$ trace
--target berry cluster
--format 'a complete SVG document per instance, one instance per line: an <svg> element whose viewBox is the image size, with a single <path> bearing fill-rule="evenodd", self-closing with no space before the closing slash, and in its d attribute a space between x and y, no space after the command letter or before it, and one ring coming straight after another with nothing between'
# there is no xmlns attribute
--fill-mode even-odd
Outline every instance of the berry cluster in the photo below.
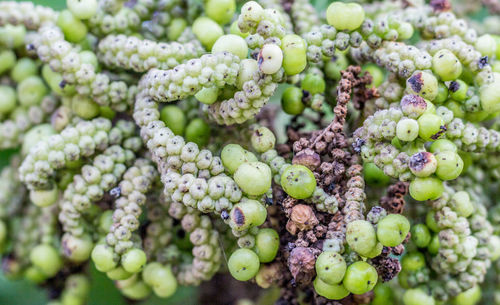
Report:
<svg viewBox="0 0 500 305"><path fill-rule="evenodd" d="M457 4L454 13L450 0L417 0L332 2L321 13L307 0L263 0L238 3L234 0L66 0L67 9L59 12L28 2L0 2L0 150L10 149L11 158L0 174L0 247L3 273L10 278L23 277L50 290L51 305L85 304L89 301L90 265L107 276L127 299L142 300L153 294L161 298L172 297L180 286L212 287L218 297L198 301L202 304L291 304L295 305L380 304L431 305L500 304L500 280L494 273L500 266L500 212L496 202L500 176L500 60L500 39L488 25L498 23L498 2L483 1L492 13L483 25L467 18L476 5ZM243 282L255 282L263 290L244 284L221 294L218 282L227 277Z"/></svg>

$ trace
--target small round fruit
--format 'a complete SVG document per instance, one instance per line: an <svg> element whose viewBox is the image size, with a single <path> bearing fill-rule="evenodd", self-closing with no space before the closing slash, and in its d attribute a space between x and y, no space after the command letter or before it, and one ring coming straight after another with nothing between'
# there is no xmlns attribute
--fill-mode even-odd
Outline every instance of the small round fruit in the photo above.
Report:
<svg viewBox="0 0 500 305"><path fill-rule="evenodd" d="M444 190L442 180L434 177L429 177L421 178L417 177L417 178L413 180L410 184L409 191L412 198L419 201L434 200L440 198Z"/></svg>
<svg viewBox="0 0 500 305"><path fill-rule="evenodd" d="M245 194L256 196L261 195L267 192L271 186L271 181L272 177L271 170L267 164L260 162L248 162L240 165L234 174L234 180L242 190Z"/></svg>
<svg viewBox="0 0 500 305"><path fill-rule="evenodd" d="M344 287L350 292L354 294L363 294L372 290L376 284L378 279L378 274L375 268L366 262L362 261L358 261L350 265L347 269L343 282Z"/></svg>
<svg viewBox="0 0 500 305"><path fill-rule="evenodd" d="M305 199L311 197L316 187L316 180L312 171L308 168L302 165L292 165L286 168L281 177L281 185L286 193L292 197L298 199Z"/></svg>
<svg viewBox="0 0 500 305"><path fill-rule="evenodd" d="M259 258L260 262L267 263L273 261L278 251L279 247L279 236L277 232L273 229L269 228L260 229L255 239L255 251Z"/></svg>
<svg viewBox="0 0 500 305"><path fill-rule="evenodd" d="M247 281L254 277L257 273L259 269L259 258L257 254L251 250L242 248L233 252L230 257L228 261L228 268L231 274L236 280L243 281Z"/></svg>
<svg viewBox="0 0 500 305"><path fill-rule="evenodd" d="M402 243L405 239L410 229L410 224L406 217L402 215L398 214L390 214L380 220L377 225L377 237L380 242L383 246L390 247L394 247Z"/></svg>
<svg viewBox="0 0 500 305"><path fill-rule="evenodd" d="M323 281L318 277L316 277L313 283L313 286L315 290L319 295L331 300L340 300L344 298L349 295L349 291L341 284L330 284L326 283Z"/></svg>
<svg viewBox="0 0 500 305"><path fill-rule="evenodd" d="M370 253L377 244L376 232L373 226L370 222L363 220L357 220L348 224L346 230L346 238L347 242L351 248L353 250L365 257L370 254Z"/></svg>
<svg viewBox="0 0 500 305"><path fill-rule="evenodd" d="M340 283L344 277L347 267L347 265L343 257L338 253L331 251L326 251L321 253L318 257L316 261L315 266L317 277L327 284L334 285Z"/></svg>

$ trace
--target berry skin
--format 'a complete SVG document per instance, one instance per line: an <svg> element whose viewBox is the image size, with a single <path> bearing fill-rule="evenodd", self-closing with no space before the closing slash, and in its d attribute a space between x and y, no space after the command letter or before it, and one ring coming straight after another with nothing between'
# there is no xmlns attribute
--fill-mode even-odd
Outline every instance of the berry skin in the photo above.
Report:
<svg viewBox="0 0 500 305"><path fill-rule="evenodd" d="M326 85L324 80L321 76L317 74L309 73L304 78L301 83L301 85L302 89L307 91L311 94L313 95L321 93L323 93L325 90Z"/></svg>
<svg viewBox="0 0 500 305"><path fill-rule="evenodd" d="M386 185L390 183L390 177L388 176L380 169L373 163L365 163L363 166L363 175L365 180L367 184L372 185L378 186L382 186Z"/></svg>
<svg viewBox="0 0 500 305"><path fill-rule="evenodd" d="M260 162L248 162L240 165L234 174L234 180L242 190L245 194L256 196L261 195L267 192L271 186L271 181L272 177L271 170L267 164Z"/></svg>
<svg viewBox="0 0 500 305"><path fill-rule="evenodd" d="M405 118L399 121L396 126L396 136L397 136L399 140L404 141L410 142L414 140L418 137L419 131L419 126L417 121L413 119Z"/></svg>
<svg viewBox="0 0 500 305"><path fill-rule="evenodd" d="M432 74L427 72L421 71L416 71L411 77L407 79L406 86L407 90L412 94L415 94L420 96L427 100L432 101L437 97L438 93L438 83L436 77Z"/></svg>
<svg viewBox="0 0 500 305"><path fill-rule="evenodd" d="M0 96L2 96L2 98L0 101L0 114L7 114L14 110L16 106L16 91L12 88L8 86L0 85Z"/></svg>
<svg viewBox="0 0 500 305"><path fill-rule="evenodd" d="M406 217L402 215L398 214L390 214L380 220L377 225L377 237L381 244L388 247L394 247L402 243L406 237L410 229L410 224Z"/></svg>
<svg viewBox="0 0 500 305"><path fill-rule="evenodd" d="M346 238L347 242L352 249L361 255L367 257L377 244L376 234L375 230L370 222L363 220L357 220L352 222L347 225L346 234Z"/></svg>
<svg viewBox="0 0 500 305"><path fill-rule="evenodd" d="M259 258L256 253L251 250L242 248L243 249L239 249L232 253L228 261L228 267L229 271L233 277L237 280L242 281L247 281L254 277L257 273L259 269Z"/></svg>
<svg viewBox="0 0 500 305"><path fill-rule="evenodd" d="M430 200L434 200L440 197L444 190L443 184L441 180L437 178L431 177L426 177L424 178L417 178L410 183L409 191L411 196L416 200L421 201Z"/></svg>
<svg viewBox="0 0 500 305"><path fill-rule="evenodd" d="M245 162L254 162L258 159L251 153L247 153L240 145L236 144L229 144L223 147L221 154L221 159L224 166L226 170L229 174L233 174L237 170L239 166Z"/></svg>
<svg viewBox="0 0 500 305"><path fill-rule="evenodd" d="M61 269L63 262L58 252L55 248L50 245L46 244L42 244L37 246L31 251L30 256L30 260L34 266L41 270L47 277L53 277Z"/></svg>
<svg viewBox="0 0 500 305"><path fill-rule="evenodd" d="M365 18L365 14L364 10L362 6L356 3L352 3L332 2L328 7L326 13L327 22L338 30L341 31L347 30L348 31L352 31L360 27L363 22Z"/></svg>
<svg viewBox="0 0 500 305"><path fill-rule="evenodd" d="M267 211L265 207L258 201L254 200L247 200L239 203L235 205L231 211L230 215L231 225L233 229L241 231L254 227L259 226L264 223L267 215Z"/></svg>
<svg viewBox="0 0 500 305"><path fill-rule="evenodd" d="M279 249L279 236L277 232L273 229L269 228L263 228L265 229L260 229L256 237L255 247L255 251L259 258L260 262L265 263L273 261Z"/></svg>
<svg viewBox="0 0 500 305"><path fill-rule="evenodd" d="M282 43L281 47L283 52L283 67L287 75L294 75L299 73L303 71L307 65L306 44L304 40L300 36L293 34L287 34L282 39Z"/></svg>
<svg viewBox="0 0 500 305"><path fill-rule="evenodd" d="M187 121L184 112L177 106L173 105L169 105L162 108L160 114L160 119L164 122L166 127L170 128L173 133L177 135L183 135Z"/></svg>
<svg viewBox="0 0 500 305"><path fill-rule="evenodd" d="M416 246L420 248L424 248L428 246L431 241L432 237L428 228L425 224L418 224L411 227L411 237Z"/></svg>
<svg viewBox="0 0 500 305"><path fill-rule="evenodd" d="M281 100L281 104L284 112L291 115L300 115L304 111L305 107L304 103L302 101L303 95L303 91L299 88L294 86L290 86L284 90Z"/></svg>
<svg viewBox="0 0 500 305"><path fill-rule="evenodd" d="M344 298L349 295L349 291L341 284L328 284L323 281L318 277L317 276L313 282L313 285L316 292L320 295L328 299L333 300L340 300Z"/></svg>
<svg viewBox="0 0 500 305"><path fill-rule="evenodd" d="M437 140L440 136L443 131L444 123L443 119L439 115L433 114L425 113L418 118L419 132L419 137L426 141Z"/></svg>
<svg viewBox="0 0 500 305"><path fill-rule="evenodd" d="M71 12L76 18L83 19L88 19L92 17L97 11L98 7L97 0L66 0L66 5Z"/></svg>
<svg viewBox="0 0 500 305"><path fill-rule="evenodd" d="M281 49L277 45L273 44L265 44L259 53L258 58L258 62L260 71L265 74L273 74L277 72L281 68L283 60L283 53Z"/></svg>
<svg viewBox="0 0 500 305"><path fill-rule="evenodd" d="M433 71L440 77L442 81L449 81L457 79L461 75L462 71L462 65L456 56L450 51L445 49L439 51L434 55L432 60L433 66Z"/></svg>
<svg viewBox="0 0 500 305"><path fill-rule="evenodd" d="M271 149L273 149L276 142L276 138L272 132L271 130L270 130L266 127L260 127L253 131L251 138L252 147L259 153L263 153Z"/></svg>
<svg viewBox="0 0 500 305"><path fill-rule="evenodd" d="M219 37L212 47L211 52L214 54L218 52L222 52L226 51L231 53L237 56L242 59L247 58L248 54L248 48L247 44L245 40L239 36L233 34L224 35ZM219 1L217 0L211 0L208 2L215 1Z"/></svg>
<svg viewBox="0 0 500 305"><path fill-rule="evenodd" d="M435 172L438 164L436 158L432 153L426 152L419 152L414 154L410 157L409 166L410 169L413 174L418 177L427 177Z"/></svg>
<svg viewBox="0 0 500 305"><path fill-rule="evenodd" d="M372 290L376 284L378 279L378 275L376 269L372 266L366 262L362 261L358 261L350 265L347 269L343 282L344 287L350 292L354 294L362 294L368 292Z"/></svg>
<svg viewBox="0 0 500 305"><path fill-rule="evenodd" d="M437 161L436 176L443 180L452 180L457 178L461 173L464 167L464 163L460 156L456 152L448 151L444 151L437 154L436 157Z"/></svg>
<svg viewBox="0 0 500 305"><path fill-rule="evenodd" d="M133 249L128 250L122 257L121 263L126 272L132 273L136 273L142 270L142 269L146 263L146 255L144 251L142 250L133 248Z"/></svg>
<svg viewBox="0 0 500 305"><path fill-rule="evenodd" d="M298 199L305 199L310 197L313 193L316 188L316 180L311 170L306 167L302 165L292 165L287 168L283 173L281 177L281 185L286 193L292 197Z"/></svg>
<svg viewBox="0 0 500 305"><path fill-rule="evenodd" d="M185 135L186 141L192 142L196 143L199 147L203 147L207 145L210 139L210 135L211 131L210 127L203 119L199 118L195 118L189 122L185 129Z"/></svg>
<svg viewBox="0 0 500 305"><path fill-rule="evenodd" d="M343 257L338 253L331 251L325 251L320 254L317 259L315 264L316 274L319 279L327 284L332 285L339 284L344 277L347 267L346 263Z"/></svg>
<svg viewBox="0 0 500 305"><path fill-rule="evenodd" d="M425 259L424 255L420 252L411 252L404 255L401 262L402 266L402 267L405 271L409 271L411 272L419 270L424 267L425 267Z"/></svg>
<svg viewBox="0 0 500 305"><path fill-rule="evenodd" d="M435 301L433 297L427 294L422 290L417 288L415 289L410 289L405 292L403 296L403 301L404 305L435 305Z"/></svg>

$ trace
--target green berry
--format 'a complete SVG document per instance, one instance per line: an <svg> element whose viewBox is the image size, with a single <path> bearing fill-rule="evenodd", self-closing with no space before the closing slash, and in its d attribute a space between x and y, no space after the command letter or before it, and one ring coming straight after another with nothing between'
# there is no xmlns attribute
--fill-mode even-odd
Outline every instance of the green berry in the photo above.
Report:
<svg viewBox="0 0 500 305"><path fill-rule="evenodd" d="M436 158L432 153L428 152L419 152L414 154L410 157L409 164L409 169L415 176L420 177L425 177L429 176L435 172L437 167L437 162Z"/></svg>
<svg viewBox="0 0 500 305"><path fill-rule="evenodd" d="M54 128L49 124L40 124L30 129L24 136L22 147L21 151L23 155L27 155L31 149L33 147L40 141L46 140L50 135L56 134Z"/></svg>
<svg viewBox="0 0 500 305"><path fill-rule="evenodd" d="M8 48L12 49L19 48L25 44L26 29L24 25L16 25L6 24L0 28L0 44Z"/></svg>
<svg viewBox="0 0 500 305"><path fill-rule="evenodd" d="M452 180L457 178L461 173L463 169L464 163L458 154L458 153L451 151L444 151L437 154L436 157L437 161L436 176L443 180Z"/></svg>
<svg viewBox="0 0 500 305"><path fill-rule="evenodd" d="M440 137L444 130L445 125L443 119L439 116L435 114L431 114L425 113L419 117L417 121L419 126L419 137L426 141L436 140Z"/></svg>
<svg viewBox="0 0 500 305"><path fill-rule="evenodd" d="M434 255L438 254L440 247L439 235L437 234L435 234L431 239L431 240L428 246L427 247L428 252L432 255Z"/></svg>
<svg viewBox="0 0 500 305"><path fill-rule="evenodd" d="M226 170L229 174L233 174L237 170L239 166L245 162L254 162L258 159L251 153L245 151L240 145L236 144L227 144L222 150L221 155L221 159L224 166Z"/></svg>
<svg viewBox="0 0 500 305"><path fill-rule="evenodd" d="M66 39L70 42L76 43L82 41L86 37L87 33L87 28L85 24L80 20L73 15L71 11L67 10L64 10L59 13L57 21L57 26L62 30L64 34Z"/></svg>
<svg viewBox="0 0 500 305"><path fill-rule="evenodd" d="M204 88L199 91L195 94L195 98L202 103L209 105L210 105L216 102L219 94L219 88L217 87L212 87L208 88Z"/></svg>
<svg viewBox="0 0 500 305"><path fill-rule="evenodd" d="M30 266L24 272L24 277L29 281L35 284L40 284L46 281L48 277L38 267Z"/></svg>
<svg viewBox="0 0 500 305"><path fill-rule="evenodd" d="M242 37L232 34L227 34L219 37L213 45L211 51L213 54L226 51L233 54L237 56L241 59L247 58L248 54L248 46L246 42ZM214 1L221 1L219 0L209 0L209 2Z"/></svg>
<svg viewBox="0 0 500 305"><path fill-rule="evenodd" d="M263 194L267 192L271 186L271 181L272 177L271 170L267 164L260 162L247 162L243 163L239 166L234 174L234 180L242 190L246 194L254 196L258 196Z"/></svg>
<svg viewBox="0 0 500 305"><path fill-rule="evenodd" d="M418 137L419 131L419 126L417 121L413 119L406 118L402 118L397 124L396 127L396 136L397 136L399 140L408 142L412 141Z"/></svg>
<svg viewBox="0 0 500 305"><path fill-rule="evenodd" d="M304 40L300 36L293 34L288 34L283 37L281 41L281 46L283 53L283 67L287 75L294 75L299 73L303 71L307 65L306 44Z"/></svg>
<svg viewBox="0 0 500 305"><path fill-rule="evenodd" d="M71 107L73 112L78 116L84 119L88 120L97 117L100 113L100 106L95 102L91 99L80 95L75 95L72 100Z"/></svg>
<svg viewBox="0 0 500 305"><path fill-rule="evenodd" d="M0 74L2 74L10 69L15 66L16 62L16 54L11 50L4 50L0 52Z"/></svg>
<svg viewBox="0 0 500 305"><path fill-rule="evenodd" d="M146 255L144 251L140 249L134 248L129 250L122 256L121 264L125 271L129 272L130 273L136 273L142 270L142 269L146 263Z"/></svg>
<svg viewBox="0 0 500 305"><path fill-rule="evenodd" d="M363 168L363 174L365 181L368 185L382 186L386 185L390 183L390 177L388 176L379 168L373 163L367 162L369 163L364 163Z"/></svg>
<svg viewBox="0 0 500 305"><path fill-rule="evenodd" d="M361 255L367 257L373 249L377 243L377 239L375 230L373 226L370 222L363 220L357 220L352 222L347 225L346 234L346 239L351 249L355 251Z"/></svg>
<svg viewBox="0 0 500 305"><path fill-rule="evenodd" d="M418 177L410 183L409 190L411 197L418 201L433 200L438 199L442 194L444 190L443 184L441 180L437 178L432 177L428 177L422 178Z"/></svg>
<svg viewBox="0 0 500 305"><path fill-rule="evenodd" d="M13 111L16 107L17 102L16 97L16 91L12 88L8 86L0 85L0 95L2 98L0 101L0 115L4 115L9 113Z"/></svg>
<svg viewBox="0 0 500 305"><path fill-rule="evenodd" d="M30 76L37 75L38 73L38 66L35 61L31 59L26 57L27 58L22 58L16 62L15 66L12 69L10 74L12 79L16 82L19 83L25 79Z"/></svg>
<svg viewBox="0 0 500 305"><path fill-rule="evenodd" d="M371 84L373 87L377 87L381 85L384 80L385 77L384 72L380 67L374 64L366 64L362 66L362 71L367 72L372 76L372 80Z"/></svg>
<svg viewBox="0 0 500 305"><path fill-rule="evenodd" d="M437 153L446 151L457 152L457 148L455 144L449 140L445 139L438 139L431 144L430 148L430 152L437 154Z"/></svg>
<svg viewBox="0 0 500 305"><path fill-rule="evenodd" d="M18 84L17 89L17 95L20 103L24 106L31 106L40 104L40 103L43 98L48 92L48 90L43 81L40 77L36 76L30 76L22 81L22 82Z"/></svg>
<svg viewBox="0 0 500 305"><path fill-rule="evenodd" d="M187 141L196 143L198 146L202 147L206 146L209 142L210 138L210 127L203 119L199 118L195 118L189 122L189 123L186 127L185 133L185 137Z"/></svg>
<svg viewBox="0 0 500 305"><path fill-rule="evenodd" d="M356 3L352 3L332 2L328 7L326 13L326 17L328 24L334 26L337 30L342 31L346 30L348 31L352 31L360 27L363 22L365 18L365 14L364 10L362 6Z"/></svg>
<svg viewBox="0 0 500 305"><path fill-rule="evenodd" d="M431 241L431 236L430 232L428 228L425 224L416 224L418 225L414 225L411 229L411 238L415 245L420 248L424 248L428 246Z"/></svg>
<svg viewBox="0 0 500 305"><path fill-rule="evenodd" d="M106 274L110 280L124 280L130 278L133 274L130 273L124 270L121 266L106 272Z"/></svg>
<svg viewBox="0 0 500 305"><path fill-rule="evenodd" d="M251 141L253 149L259 153L263 153L271 149L273 149L276 141L276 138L273 132L266 127L259 127L253 131L251 138Z"/></svg>
<svg viewBox="0 0 500 305"><path fill-rule="evenodd" d="M442 81L449 81L457 79L461 75L462 71L462 64L454 54L450 51L446 49L442 49L436 53L433 57L432 62L433 66L432 67L434 72L440 77Z"/></svg>
<svg viewBox="0 0 500 305"><path fill-rule="evenodd" d="M323 281L318 277L316 277L313 283L313 286L315 290L319 295L331 300L340 300L344 298L349 295L349 291L341 284L328 284Z"/></svg>
<svg viewBox="0 0 500 305"><path fill-rule="evenodd" d="M97 269L102 272L107 272L112 270L117 267L117 263L114 259L114 253L112 249L106 245L102 244L97 244L94 248L91 254L91 257Z"/></svg>
<svg viewBox="0 0 500 305"><path fill-rule="evenodd" d="M254 277L257 273L259 269L260 264L258 255L253 251L248 249L243 248L237 250L232 253L228 261L228 268L230 273L236 280L243 281L247 281Z"/></svg>
<svg viewBox="0 0 500 305"><path fill-rule="evenodd" d="M40 207L45 207L53 205L57 201L59 193L57 188L54 184L53 188L45 190L43 189L35 189L30 191L30 200L36 205Z"/></svg>
<svg viewBox="0 0 500 305"><path fill-rule="evenodd" d="M52 246L48 244L41 244L32 249L30 256L30 260L33 265L39 269L48 277L52 277L57 274L61 268L63 264L63 262L57 250Z"/></svg>
<svg viewBox="0 0 500 305"><path fill-rule="evenodd" d="M220 24L225 24L230 22L236 10L236 0L208 0L205 4L205 12L207 16L215 21Z"/></svg>
<svg viewBox="0 0 500 305"><path fill-rule="evenodd" d="M315 265L316 273L318 278L322 281L330 285L338 284L343 280L347 267L347 265L343 257L338 253L331 251L325 251L320 254L317 258Z"/></svg>
<svg viewBox="0 0 500 305"><path fill-rule="evenodd" d="M444 83L440 82L439 81L438 88L438 94L434 100L432 101L437 104L441 104L445 102L447 100L449 93L448 89Z"/></svg>
<svg viewBox="0 0 500 305"><path fill-rule="evenodd" d="M324 80L322 76L312 73L308 73L304 78L301 83L301 85L302 89L307 91L311 94L313 95L321 93L323 93L325 90L326 85Z"/></svg>
<svg viewBox="0 0 500 305"><path fill-rule="evenodd" d="M495 112L500 111L500 73L494 73L494 82L482 86L479 90L481 104L482 110L490 112Z"/></svg>
<svg viewBox="0 0 500 305"><path fill-rule="evenodd" d="M493 36L489 34L485 34L478 37L475 43L475 48L484 56L488 56L489 58L493 58L497 51L497 44Z"/></svg>
<svg viewBox="0 0 500 305"><path fill-rule="evenodd" d="M449 203L450 207L452 208L454 212L456 212L458 216L466 217L466 218L472 215L475 209L474 205L471 201L469 196L467 192L463 191L460 191L453 194Z"/></svg>
<svg viewBox="0 0 500 305"><path fill-rule="evenodd" d="M405 292L403 296L403 301L404 305L435 305L435 301L433 297L429 295L422 290L418 288L414 289L410 289Z"/></svg>
<svg viewBox="0 0 500 305"><path fill-rule="evenodd" d="M173 18L167 30L167 37L169 41L176 41L182 34L188 25L186 20L183 18Z"/></svg>
<svg viewBox="0 0 500 305"><path fill-rule="evenodd" d="M406 271L412 272L417 271L424 267L425 267L426 264L424 255L420 252L410 252L403 256L401 263L403 269Z"/></svg>
<svg viewBox="0 0 500 305"><path fill-rule="evenodd" d="M281 176L280 184L285 192L292 197L298 199L305 199L310 197L313 193L316 188L316 180L312 171L308 168L302 165L292 165L287 167Z"/></svg>
<svg viewBox="0 0 500 305"><path fill-rule="evenodd" d="M280 242L279 241L279 236L277 232L273 229L269 228L263 228L265 229L260 229L256 237L255 242L255 251L259 258L260 262L267 263L273 261L277 254L279 247Z"/></svg>
<svg viewBox="0 0 500 305"><path fill-rule="evenodd" d="M304 111L305 107L304 103L302 102L303 92L300 88L294 86L290 86L284 90L281 100L282 108L285 113L292 115L300 115Z"/></svg>
<svg viewBox="0 0 500 305"><path fill-rule="evenodd" d="M187 121L184 113L181 108L175 105L169 105L162 108L160 114L160 118L165 124L165 126L169 128L174 134L179 135L183 135Z"/></svg>
<svg viewBox="0 0 500 305"><path fill-rule="evenodd" d="M339 80L341 77L341 71L345 70L349 65L349 62L344 54L339 51L336 51L335 55L329 60L327 61L325 66L324 71L327 77L334 80Z"/></svg>
<svg viewBox="0 0 500 305"><path fill-rule="evenodd" d="M211 50L212 47L219 37L220 37L224 34L223 30L220 25L213 20L207 17L198 17L194 22L192 26L193 32L207 50Z"/></svg>
<svg viewBox="0 0 500 305"><path fill-rule="evenodd" d="M420 96L432 102L436 97L438 93L438 83L436 77L432 74L427 72L421 71L416 71L411 77L407 79L406 84L407 89L411 94L415 94Z"/></svg>
<svg viewBox="0 0 500 305"><path fill-rule="evenodd" d="M234 205L230 213L230 224L232 228L238 231L249 229L253 227L259 226L263 224L266 219L267 215L267 210L260 202L255 200L249 199Z"/></svg>
<svg viewBox="0 0 500 305"><path fill-rule="evenodd" d="M463 81L459 79L450 83L449 87L449 91L451 95L452 98L457 101L465 101L467 98L467 93L469 88L467 84Z"/></svg>
<svg viewBox="0 0 500 305"><path fill-rule="evenodd" d="M344 287L350 292L354 294L363 294L372 290L376 284L378 279L378 275L376 269L372 266L366 262L362 261L358 261L350 265L347 269L343 282Z"/></svg>
<svg viewBox="0 0 500 305"><path fill-rule="evenodd" d="M453 300L453 305L474 305L478 303L481 299L481 289L479 285L475 285L475 286L457 295Z"/></svg>
<svg viewBox="0 0 500 305"><path fill-rule="evenodd" d="M76 18L81 19L88 19L92 17L97 11L98 7L97 0L66 0L66 5L71 12Z"/></svg>
<svg viewBox="0 0 500 305"><path fill-rule="evenodd" d="M373 291L374 291L374 297L370 305L385 305L392 304L394 296L393 294L394 294L392 289L389 285L385 284L383 284L379 282L375 287Z"/></svg>
<svg viewBox="0 0 500 305"><path fill-rule="evenodd" d="M239 36L243 38L246 38L249 34L248 32L242 33L238 25L238 20L236 20L231 24L230 29L230 34L238 35Z"/></svg>
<svg viewBox="0 0 500 305"><path fill-rule="evenodd" d="M381 244L388 247L394 247L400 244L404 241L410 230L410 224L406 217L402 215L398 214L390 214L380 220L377 225L377 237Z"/></svg>
<svg viewBox="0 0 500 305"><path fill-rule="evenodd" d="M94 245L92 239L89 235L85 234L81 236L76 236L69 234L64 234L62 238L62 246L65 257L69 260L73 262L83 262L87 261L90 257Z"/></svg>
<svg viewBox="0 0 500 305"><path fill-rule="evenodd" d="M121 289L121 293L128 298L134 300L141 300L147 298L151 293L151 288L146 284L142 281L136 281L136 282L129 286L125 288Z"/></svg>

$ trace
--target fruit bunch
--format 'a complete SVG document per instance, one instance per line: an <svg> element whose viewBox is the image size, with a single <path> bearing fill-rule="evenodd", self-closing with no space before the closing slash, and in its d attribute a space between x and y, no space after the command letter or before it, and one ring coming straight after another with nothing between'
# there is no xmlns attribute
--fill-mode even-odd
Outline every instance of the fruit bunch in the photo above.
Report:
<svg viewBox="0 0 500 305"><path fill-rule="evenodd" d="M199 304L406 304L500 304L500 279L495 275L500 265L500 216L496 202L500 178L500 37L488 24L500 23L499 2L483 1L490 12L486 23L468 19L477 6L446 0L331 2L322 15L312 3L304 0L279 1L193 0L66 0L67 9L60 12L28 2L0 2L0 149L9 151L8 165L0 173L0 245L3 274L11 279L24 278L50 290L51 305L87 304L89 298L90 268L106 274L127 299L170 298L180 286L200 286L217 291L212 298L200 297ZM227 277L235 281L256 283L261 289L246 283L221 294L217 282Z"/></svg>

